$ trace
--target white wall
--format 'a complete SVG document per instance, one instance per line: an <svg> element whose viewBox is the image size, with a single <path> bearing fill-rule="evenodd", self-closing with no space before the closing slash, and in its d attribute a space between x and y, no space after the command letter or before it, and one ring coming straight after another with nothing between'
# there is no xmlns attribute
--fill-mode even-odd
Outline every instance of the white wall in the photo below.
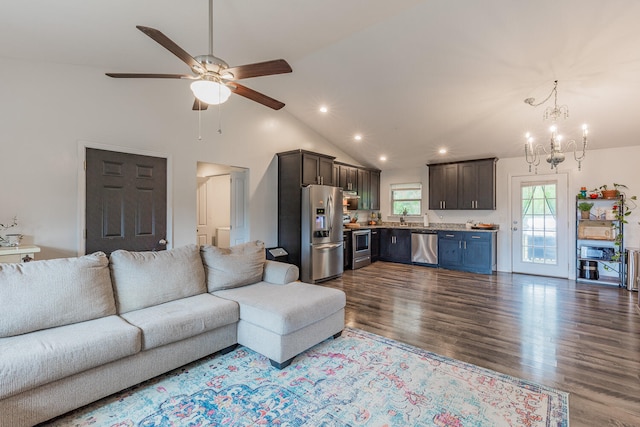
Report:
<svg viewBox="0 0 640 427"><path fill-rule="evenodd" d="M174 247L196 242L196 170L198 161L250 168L250 238L262 240L269 246L277 245L277 163L274 156L277 152L301 148L336 156L339 160L354 163L352 159L287 113L286 109L275 111L235 95L222 107L222 135L217 134L218 108L212 108L203 115L202 141L198 140L198 113L191 111L193 101L187 82L170 80L136 79L110 79L103 74L105 70L67 65L35 63L0 58L0 216L0 224L17 215L20 226L15 231L25 234L24 244L38 244L42 249L39 259L75 256L79 250L78 177L78 143L82 142L168 154L172 158L173 194L173 236L168 236Z"/></svg>
<svg viewBox="0 0 640 427"><path fill-rule="evenodd" d="M569 240L567 247L569 251L569 278L575 278L575 255L574 250L575 224L574 197L583 185L590 190L604 184L611 186L613 182L628 185L627 197L634 195L640 196L640 169L638 162L640 155L640 146L626 148L589 150L582 164L582 171L577 171L577 164L570 154L560 167L559 172L568 174L569 196L568 211L569 224L567 224ZM534 175L528 172L528 166L523 158L507 158L497 161L497 209L493 211L429 211L430 222L463 223L470 219L480 222L499 224L500 228L497 237L497 271L511 272L511 246L510 181L513 176ZM426 166L409 170L384 170L381 175L381 202L383 219L388 219L390 198L389 185L395 183L422 182L424 190L423 210L428 207L428 168ZM630 213L624 234L625 246L640 247L640 205ZM545 163L538 167L538 175L550 173L549 166Z"/></svg>

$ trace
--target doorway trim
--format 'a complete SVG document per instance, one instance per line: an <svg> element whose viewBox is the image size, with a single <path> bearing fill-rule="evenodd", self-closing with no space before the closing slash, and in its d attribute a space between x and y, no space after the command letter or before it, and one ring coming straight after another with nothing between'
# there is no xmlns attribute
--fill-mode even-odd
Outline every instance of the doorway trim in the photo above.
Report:
<svg viewBox="0 0 640 427"><path fill-rule="evenodd" d="M250 204L249 189L250 169L245 167L228 165L219 163L204 161L198 161L196 169L196 180L203 178L209 178L217 176L225 176L229 178L230 184L230 210L229 214L230 238L231 246L250 241ZM196 205L200 201L196 200Z"/></svg>
<svg viewBox="0 0 640 427"><path fill-rule="evenodd" d="M167 180L166 184L167 192L167 204L166 208L167 222L166 228L168 244L167 242L167 249L173 248L173 215L172 184L173 180L172 173L173 169L172 164L172 155L166 153L121 146L97 143L79 140L78 145L77 194L77 213L78 217L77 240L77 252L78 256L85 255L85 237L86 221L85 217L86 201L86 173L85 169L87 148L138 155L157 157L166 159L167 165Z"/></svg>

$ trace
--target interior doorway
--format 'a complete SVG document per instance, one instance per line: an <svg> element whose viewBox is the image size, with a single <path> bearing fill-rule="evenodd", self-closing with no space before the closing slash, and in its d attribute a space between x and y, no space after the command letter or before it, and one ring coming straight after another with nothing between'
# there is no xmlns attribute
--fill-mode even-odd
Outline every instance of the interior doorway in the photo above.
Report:
<svg viewBox="0 0 640 427"><path fill-rule="evenodd" d="M221 247L227 247L247 242L249 237L248 204L248 182L249 170L245 168L201 162L197 163L197 204L196 208L197 216L197 244L202 245L206 244Z"/></svg>
<svg viewBox="0 0 640 427"><path fill-rule="evenodd" d="M567 174L544 175L511 177L511 195L512 205L511 209L512 227L512 272L519 273L567 278L569 270L568 259L568 247Z"/></svg>
<svg viewBox="0 0 640 427"><path fill-rule="evenodd" d="M115 146L84 141L79 141L77 146L78 166L77 170L78 194L77 202L78 216L78 257L96 250L108 252L115 249L144 250L157 250L173 248L172 168L172 156L166 153L143 150L130 147ZM116 179L121 163L123 172L130 159L136 159L133 175L138 183L135 195L100 198L100 203L93 201L98 190L88 190L87 186L94 169L101 171L100 173ZM119 200L126 200L120 205L124 206L133 200L137 204L133 209L139 211L133 216L138 216L132 232L130 225L123 217L124 225L120 227L121 221L116 219L114 206ZM110 155L125 156L126 160L109 160L104 164L92 165L86 154L91 150L101 151ZM165 201L152 201L148 198L151 181L155 181L159 174L165 176L156 183L163 188ZM87 245L87 238L91 238L88 226L105 232L107 239L102 239L98 246ZM106 201L110 201L106 212L97 213L93 212L88 214L92 219L99 218L101 223L97 226L88 224L87 211L94 206L102 207ZM131 244L121 239L120 234L127 236L127 230L136 242ZM110 185L106 191L112 195L118 192L117 185ZM160 170L148 165L160 160ZM161 217L164 225L160 227L156 220ZM104 245L108 240L112 240L110 246ZM143 199L147 206L142 206ZM144 239L147 243L141 243Z"/></svg>

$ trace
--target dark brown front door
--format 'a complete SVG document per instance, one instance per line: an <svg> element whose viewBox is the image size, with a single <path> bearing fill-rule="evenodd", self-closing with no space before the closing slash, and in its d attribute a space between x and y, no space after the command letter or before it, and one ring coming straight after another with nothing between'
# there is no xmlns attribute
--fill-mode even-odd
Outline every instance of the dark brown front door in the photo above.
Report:
<svg viewBox="0 0 640 427"><path fill-rule="evenodd" d="M147 156L86 148L86 253L102 251L108 254L117 249L123 249L135 251L164 250L166 235L167 188L166 175L167 163L165 158Z"/></svg>

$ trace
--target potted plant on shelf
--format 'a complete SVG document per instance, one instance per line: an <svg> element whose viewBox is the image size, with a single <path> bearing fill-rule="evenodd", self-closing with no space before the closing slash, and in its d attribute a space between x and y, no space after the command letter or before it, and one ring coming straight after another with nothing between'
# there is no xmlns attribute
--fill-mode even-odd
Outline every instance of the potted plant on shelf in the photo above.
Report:
<svg viewBox="0 0 640 427"><path fill-rule="evenodd" d="M607 184L602 185L592 191L596 192L600 194L602 198L607 199L614 199L620 196L626 194L621 190L628 190L628 188L625 184L613 183L611 190ZM632 196L627 199L636 200L636 196Z"/></svg>
<svg viewBox="0 0 640 427"><path fill-rule="evenodd" d="M582 202L578 204L578 209L580 210L582 219L589 219L590 217L590 213L592 206L593 208L594 203L586 202Z"/></svg>
<svg viewBox="0 0 640 427"><path fill-rule="evenodd" d="M623 225L628 223L627 218L631 213L631 211L637 207L636 201L637 195L627 196L623 190L627 190L628 188L625 184L613 183L613 190L609 189L606 184L599 187L602 197L606 199L619 199L613 207L613 217L612 226L615 232L614 244L615 248L615 253L611 260L616 262L622 260Z"/></svg>

